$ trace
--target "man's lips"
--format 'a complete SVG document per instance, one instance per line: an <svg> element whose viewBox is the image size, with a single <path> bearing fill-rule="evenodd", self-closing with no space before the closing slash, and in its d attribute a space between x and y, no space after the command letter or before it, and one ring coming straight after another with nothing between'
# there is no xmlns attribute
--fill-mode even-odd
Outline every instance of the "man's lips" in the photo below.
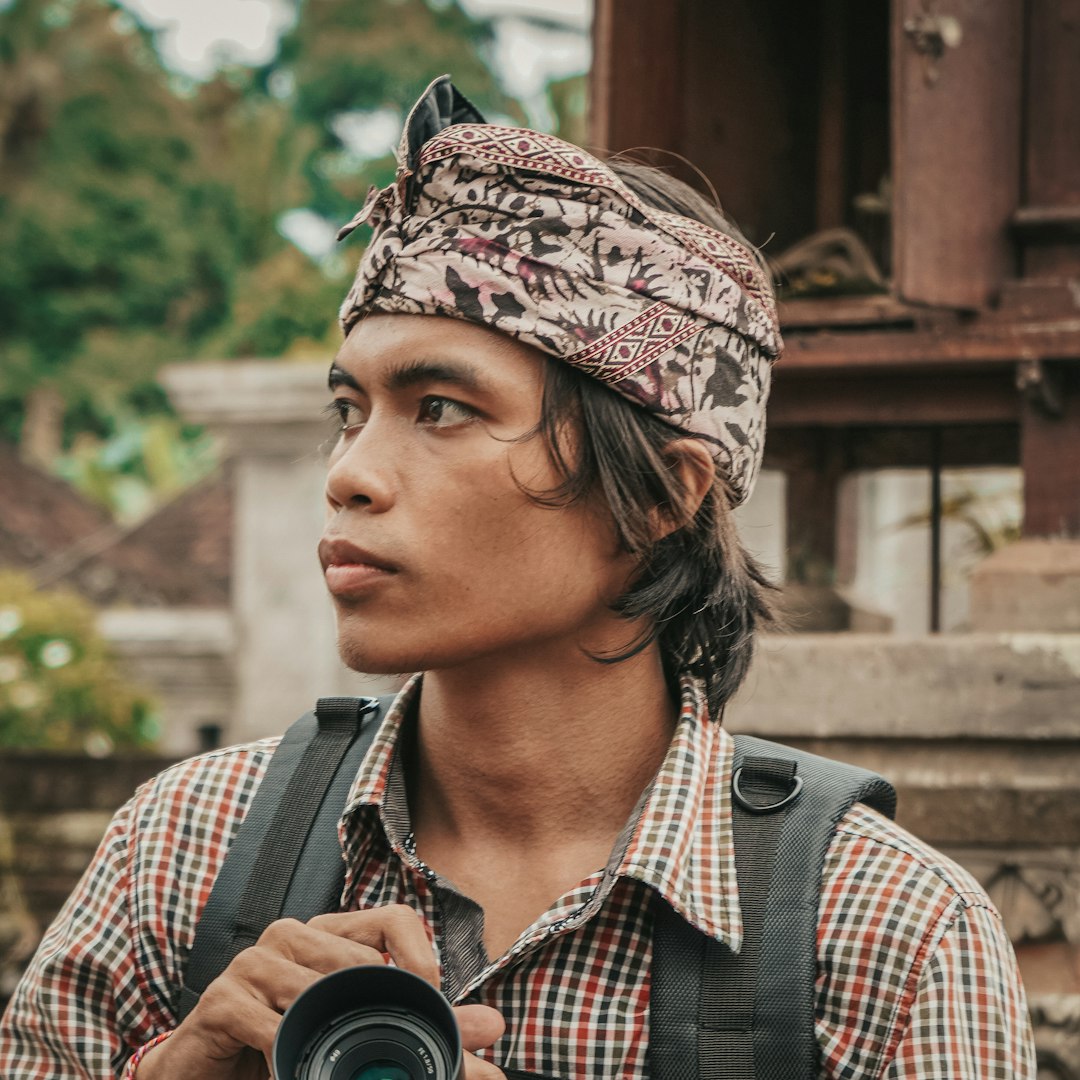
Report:
<svg viewBox="0 0 1080 1080"><path fill-rule="evenodd" d="M343 539L325 538L320 542L318 551L328 589L332 594L347 596L398 572L399 566L382 557Z"/></svg>

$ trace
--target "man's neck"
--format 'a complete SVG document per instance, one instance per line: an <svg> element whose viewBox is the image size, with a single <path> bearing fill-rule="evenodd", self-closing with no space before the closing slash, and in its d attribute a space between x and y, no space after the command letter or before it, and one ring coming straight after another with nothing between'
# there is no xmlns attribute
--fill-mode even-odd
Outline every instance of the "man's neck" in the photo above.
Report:
<svg viewBox="0 0 1080 1080"><path fill-rule="evenodd" d="M422 687L415 753L410 772L412 813L417 830L444 843L474 845L511 843L520 850L558 843L566 832L612 841L661 763L674 729L677 711L655 645L634 658L614 664L601 664L578 652L561 665L536 655L527 663L488 664L481 672L428 672Z"/></svg>

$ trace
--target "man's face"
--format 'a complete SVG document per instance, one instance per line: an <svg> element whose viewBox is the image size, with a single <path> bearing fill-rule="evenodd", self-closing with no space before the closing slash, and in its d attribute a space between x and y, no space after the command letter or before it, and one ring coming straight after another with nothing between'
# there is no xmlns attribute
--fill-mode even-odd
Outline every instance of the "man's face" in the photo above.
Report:
<svg viewBox="0 0 1080 1080"><path fill-rule="evenodd" d="M343 429L330 459L326 490L329 515L319 553L338 615L339 643L344 660L358 670L381 673L458 667L470 663L558 662L560 655L580 657L580 648L601 651L625 647L634 629L608 609L634 571L630 557L621 551L606 513L583 505L552 509L539 506L521 489L545 491L558 481L542 437L523 438L539 420L546 360L541 353L500 334L461 321L429 316L375 315L356 325L335 360L330 378Z"/></svg>

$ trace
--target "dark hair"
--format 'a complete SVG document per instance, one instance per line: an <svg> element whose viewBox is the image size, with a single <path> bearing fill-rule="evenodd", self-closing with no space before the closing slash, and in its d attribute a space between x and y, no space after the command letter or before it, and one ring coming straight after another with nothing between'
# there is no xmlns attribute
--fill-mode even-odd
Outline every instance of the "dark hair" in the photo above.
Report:
<svg viewBox="0 0 1080 1080"><path fill-rule="evenodd" d="M755 630L776 624L771 595L774 587L737 537L728 485L719 474L693 518L659 540L654 536L657 510L678 516L688 494L666 448L686 434L568 365L552 359L548 365L538 432L543 437L561 482L551 490L529 493L542 505L559 506L602 496L624 549L639 559L640 569L629 589L612 606L626 620L646 619L650 628L616 655L594 657L601 662L620 662L657 640L669 682L686 670L704 680L710 714L716 719L744 679L752 658ZM613 160L609 165L646 203L690 217L743 240L721 211L684 183L647 166Z"/></svg>

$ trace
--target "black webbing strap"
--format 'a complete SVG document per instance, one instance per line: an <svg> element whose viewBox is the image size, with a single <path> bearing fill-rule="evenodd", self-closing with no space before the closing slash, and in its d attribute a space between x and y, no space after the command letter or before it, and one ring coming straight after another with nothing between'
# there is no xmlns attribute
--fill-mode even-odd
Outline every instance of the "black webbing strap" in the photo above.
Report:
<svg viewBox="0 0 1080 1080"><path fill-rule="evenodd" d="M657 896L653 906L654 918L650 1048L651 1074L655 1080L689 1080L701 1077L721 1077L725 1080L754 1080L753 1024L755 993L770 880L785 816L801 786L794 761L771 757L738 757L734 764L732 815L739 900L743 926L743 944L738 954L691 927Z"/></svg>
<svg viewBox="0 0 1080 1080"><path fill-rule="evenodd" d="M177 1019L184 1020L208 985L241 950L254 943L269 924L282 916L305 920L337 907L344 879L344 868L335 825L344 807L348 790L373 736L386 698L323 698L314 710L292 725L276 749L250 807L232 843L198 923L180 997Z"/></svg>
<svg viewBox="0 0 1080 1080"><path fill-rule="evenodd" d="M748 756L734 767L732 812L738 888L743 927L743 945L737 955L714 940L707 942L702 977L698 1052L699 1076L721 1076L735 1080L752 1080L755 1075L753 1035L755 992L759 973L765 916L776 853L787 814L798 792L795 762L771 757Z"/></svg>
<svg viewBox="0 0 1080 1080"><path fill-rule="evenodd" d="M748 736L736 736L732 808L737 880L745 936L739 955L694 929L658 898L654 905L650 1043L650 1070L653 1080L696 1080L700 1077L721 1077L725 1080L808 1080L818 1075L814 1022L817 928L821 872L829 844L839 820L855 802L865 802L890 816L895 812L895 792L876 774Z"/></svg>

